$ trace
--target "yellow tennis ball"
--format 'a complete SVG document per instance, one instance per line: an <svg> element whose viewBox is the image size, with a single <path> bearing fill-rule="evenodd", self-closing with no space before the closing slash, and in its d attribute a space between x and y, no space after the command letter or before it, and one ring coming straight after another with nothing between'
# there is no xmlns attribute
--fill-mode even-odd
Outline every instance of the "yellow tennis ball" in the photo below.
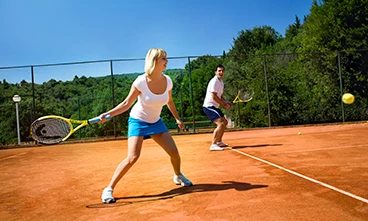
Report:
<svg viewBox="0 0 368 221"><path fill-rule="evenodd" d="M301 135L301 132L298 132L298 135Z"/></svg>
<svg viewBox="0 0 368 221"><path fill-rule="evenodd" d="M354 95L353 95L349 93L345 93L342 97L342 101L346 104L351 104L353 103L355 99Z"/></svg>

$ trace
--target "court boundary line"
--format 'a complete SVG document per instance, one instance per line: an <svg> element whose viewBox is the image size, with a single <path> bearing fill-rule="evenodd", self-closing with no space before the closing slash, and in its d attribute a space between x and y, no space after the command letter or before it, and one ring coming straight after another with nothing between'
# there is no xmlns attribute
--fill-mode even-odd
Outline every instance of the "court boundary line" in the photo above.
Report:
<svg viewBox="0 0 368 221"><path fill-rule="evenodd" d="M368 204L368 199L358 196L348 192L335 187L331 185L325 183L306 176L291 170L278 165L262 159L251 155L232 148L228 148L229 149L236 152L251 158L257 160L282 170L286 172L290 173L294 175L305 179L312 182L323 186L330 189L338 192L342 194L346 195L350 197Z"/></svg>
<svg viewBox="0 0 368 221"><path fill-rule="evenodd" d="M0 162L1 161L13 158L27 154L23 152L22 152L17 154L7 156L2 158L0 158Z"/></svg>

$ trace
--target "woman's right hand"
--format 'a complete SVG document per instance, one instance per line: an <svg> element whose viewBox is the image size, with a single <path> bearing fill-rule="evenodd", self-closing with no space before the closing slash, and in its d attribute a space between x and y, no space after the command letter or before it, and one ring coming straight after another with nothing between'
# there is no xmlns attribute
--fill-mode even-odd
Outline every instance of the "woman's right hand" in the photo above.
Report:
<svg viewBox="0 0 368 221"><path fill-rule="evenodd" d="M104 118L108 115L110 114L108 113L104 113L99 116L100 118L100 119L99 123L103 123L107 121L109 119ZM111 119L111 114L110 117Z"/></svg>

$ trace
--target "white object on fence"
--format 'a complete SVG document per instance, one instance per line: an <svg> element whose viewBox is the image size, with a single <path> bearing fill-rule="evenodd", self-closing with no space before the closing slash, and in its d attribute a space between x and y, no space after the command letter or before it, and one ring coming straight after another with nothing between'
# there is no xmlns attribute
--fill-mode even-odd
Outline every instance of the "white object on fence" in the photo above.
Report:
<svg viewBox="0 0 368 221"><path fill-rule="evenodd" d="M231 120L231 118L225 115L225 118L228 122L226 127L229 128L234 128L235 126L234 121Z"/></svg>

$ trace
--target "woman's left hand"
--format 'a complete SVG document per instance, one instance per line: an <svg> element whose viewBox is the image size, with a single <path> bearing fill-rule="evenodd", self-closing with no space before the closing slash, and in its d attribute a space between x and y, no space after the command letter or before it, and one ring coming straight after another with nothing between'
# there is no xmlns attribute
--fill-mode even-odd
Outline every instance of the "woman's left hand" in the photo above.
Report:
<svg viewBox="0 0 368 221"><path fill-rule="evenodd" d="M176 122L177 124L180 129L184 129L184 123L180 120L176 119Z"/></svg>

